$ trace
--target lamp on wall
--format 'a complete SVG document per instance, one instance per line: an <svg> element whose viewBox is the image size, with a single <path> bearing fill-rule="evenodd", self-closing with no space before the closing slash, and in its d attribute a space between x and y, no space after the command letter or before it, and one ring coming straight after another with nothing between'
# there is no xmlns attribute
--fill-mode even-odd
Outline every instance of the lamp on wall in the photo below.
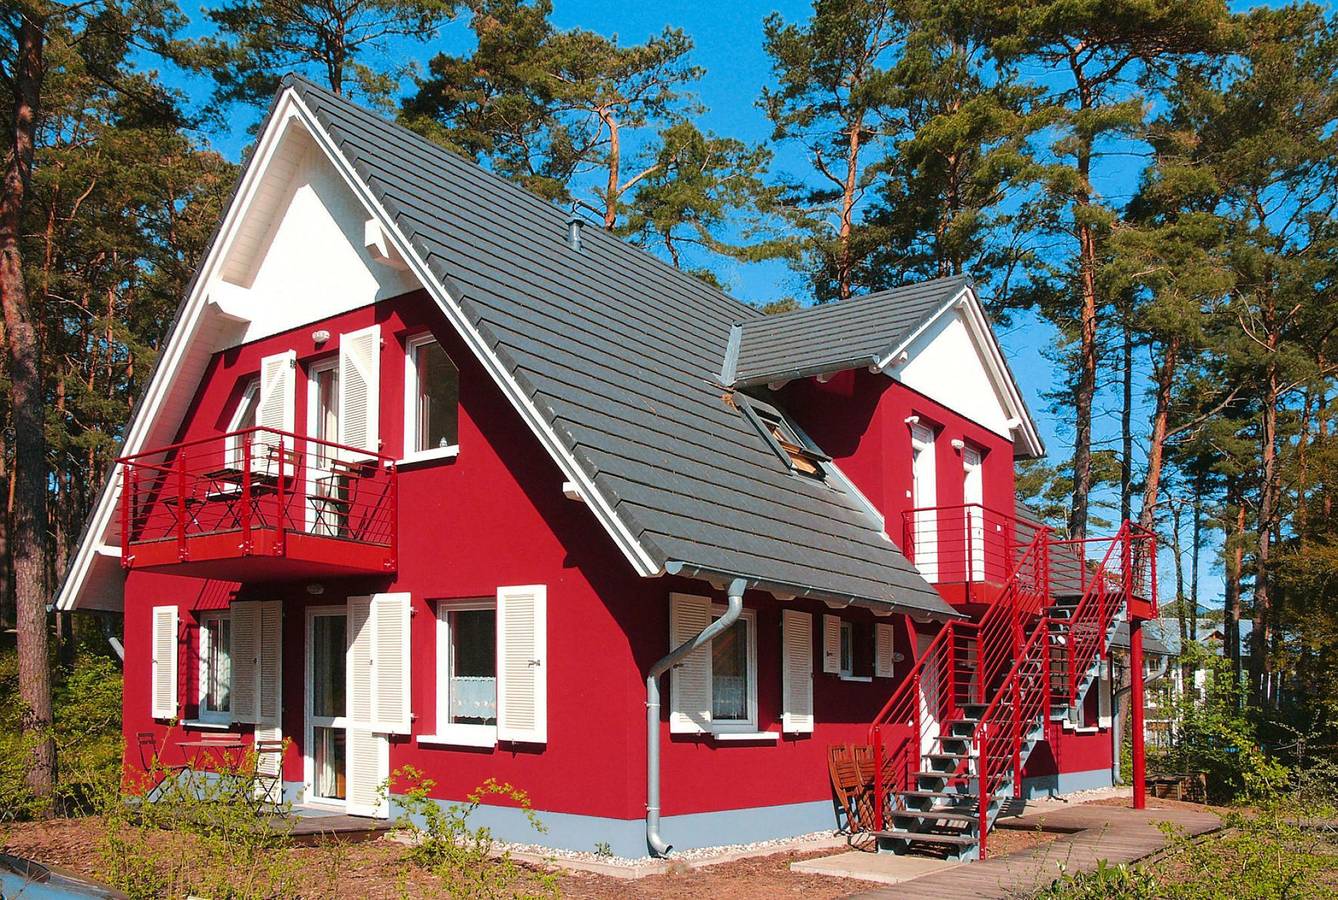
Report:
<svg viewBox="0 0 1338 900"><path fill-rule="evenodd" d="M952 448L960 452L964 449L965 445L964 441L961 439L952 439L950 443L951 443Z"/></svg>
<svg viewBox="0 0 1338 900"><path fill-rule="evenodd" d="M324 329L313 331L312 336L313 342L318 345L322 344L330 340L331 335L329 331Z"/></svg>

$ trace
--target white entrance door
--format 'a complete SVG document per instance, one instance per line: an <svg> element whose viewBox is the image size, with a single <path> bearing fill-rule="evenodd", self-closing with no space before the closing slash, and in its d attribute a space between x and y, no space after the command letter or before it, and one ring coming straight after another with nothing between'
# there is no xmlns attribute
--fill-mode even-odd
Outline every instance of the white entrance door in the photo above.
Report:
<svg viewBox="0 0 1338 900"><path fill-rule="evenodd" d="M344 606L310 609L307 616L306 657L305 794L311 802L345 805L348 797L347 778L346 662L347 656L347 614Z"/></svg>
<svg viewBox="0 0 1338 900"><path fill-rule="evenodd" d="M929 427L916 423L911 430L913 461L912 507L919 511L914 514L912 540L914 561L924 578L932 583L938 581L938 532L937 509L936 472L934 433Z"/></svg>
<svg viewBox="0 0 1338 900"><path fill-rule="evenodd" d="M963 491L965 508L966 545L969 555L967 562L970 572L969 581L983 581L985 572L984 557L985 550L983 508L982 458L980 452L974 448L967 447L962 450L964 473Z"/></svg>

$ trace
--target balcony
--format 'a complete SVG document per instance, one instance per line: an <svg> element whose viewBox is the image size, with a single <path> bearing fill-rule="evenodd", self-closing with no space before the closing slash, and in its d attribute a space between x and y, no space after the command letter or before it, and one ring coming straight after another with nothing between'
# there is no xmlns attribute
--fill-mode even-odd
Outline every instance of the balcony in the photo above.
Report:
<svg viewBox="0 0 1338 900"><path fill-rule="evenodd" d="M903 553L932 584L959 586L963 600L988 600L988 596L973 596L981 593L982 586L1001 586L1016 569L1041 528L1034 524L980 504L963 504L952 506L917 508L903 513Z"/></svg>
<svg viewBox="0 0 1338 900"><path fill-rule="evenodd" d="M396 468L392 459L351 447L266 428L253 428L150 450L120 458L122 485L121 500L122 564L124 568L239 581L259 581L392 572L396 569L398 504Z"/></svg>

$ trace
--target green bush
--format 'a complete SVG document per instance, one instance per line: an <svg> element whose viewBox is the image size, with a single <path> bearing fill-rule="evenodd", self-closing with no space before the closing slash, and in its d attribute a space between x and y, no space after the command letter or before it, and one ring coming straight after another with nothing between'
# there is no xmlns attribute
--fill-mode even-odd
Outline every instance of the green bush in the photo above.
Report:
<svg viewBox="0 0 1338 900"><path fill-rule="evenodd" d="M429 795L436 783L414 767L407 766L395 771L381 789L383 800L390 795L392 783L401 788L395 799L401 810L395 824L410 837L409 861L433 872L448 896L476 898L539 897L556 895L556 881L553 876L524 869L515 863L508 850L497 854L490 829L484 827L470 828L469 819L487 796L499 796L515 801L538 833L546 830L533 811L527 793L508 784L501 784L490 778L468 795L465 802L446 805L437 802Z"/></svg>

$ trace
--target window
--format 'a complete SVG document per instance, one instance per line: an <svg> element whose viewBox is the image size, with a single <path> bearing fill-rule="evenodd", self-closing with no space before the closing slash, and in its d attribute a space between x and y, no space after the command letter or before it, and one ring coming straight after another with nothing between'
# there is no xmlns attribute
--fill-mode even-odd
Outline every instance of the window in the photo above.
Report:
<svg viewBox="0 0 1338 900"><path fill-rule="evenodd" d="M426 458L449 455L458 444L458 371L440 344L429 334L408 340L406 347L405 459Z"/></svg>
<svg viewBox="0 0 1338 900"><path fill-rule="evenodd" d="M199 637L200 642L199 719L206 722L231 723L230 687L231 683L231 620L228 612L212 612L201 615Z"/></svg>
<svg viewBox="0 0 1338 900"><path fill-rule="evenodd" d="M756 620L754 611L745 610L735 624L714 639L711 646L711 721L713 730L756 732L757 726ZM725 610L724 606L715 606L712 610L712 621L718 620Z"/></svg>
<svg viewBox="0 0 1338 900"><path fill-rule="evenodd" d="M339 369L337 360L331 360L323 364L312 367L310 377L311 414L310 433L315 440L334 443L339 442L338 417L339 385ZM317 445L313 454L315 461L324 468L334 459L333 451L323 445Z"/></svg>
<svg viewBox="0 0 1338 900"><path fill-rule="evenodd" d="M496 741L497 709L497 604L491 600L462 602L444 601L438 605L437 716L436 738L444 742L475 746L492 746Z"/></svg>
<svg viewBox="0 0 1338 900"><path fill-rule="evenodd" d="M259 401L259 377L254 377L247 383L228 429L230 435L256 427ZM229 436L225 440L226 467L238 469L242 468L241 439L235 436Z"/></svg>
<svg viewBox="0 0 1338 900"><path fill-rule="evenodd" d="M823 463L831 459L818 451L778 410L752 398L748 398L741 403L741 408L762 434L773 451L791 470L816 479L823 479L826 474Z"/></svg>
<svg viewBox="0 0 1338 900"><path fill-rule="evenodd" d="M840 662L839 675L843 677L850 677L854 675L854 627L852 622L846 621L840 621Z"/></svg>

